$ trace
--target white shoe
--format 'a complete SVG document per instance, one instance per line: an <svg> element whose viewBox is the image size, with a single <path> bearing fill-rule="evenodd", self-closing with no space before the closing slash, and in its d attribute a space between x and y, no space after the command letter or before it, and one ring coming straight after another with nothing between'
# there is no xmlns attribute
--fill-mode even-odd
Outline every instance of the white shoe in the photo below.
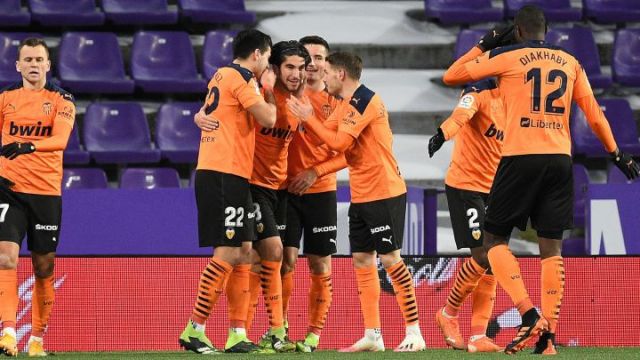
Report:
<svg viewBox="0 0 640 360"><path fill-rule="evenodd" d="M339 352L374 352L385 351L384 343L379 329L367 329L365 332L365 336L349 347L337 350Z"/></svg>
<svg viewBox="0 0 640 360"><path fill-rule="evenodd" d="M425 350L426 346L425 340L423 339L422 335L418 334L407 334L402 342L393 350L396 352L416 352Z"/></svg>

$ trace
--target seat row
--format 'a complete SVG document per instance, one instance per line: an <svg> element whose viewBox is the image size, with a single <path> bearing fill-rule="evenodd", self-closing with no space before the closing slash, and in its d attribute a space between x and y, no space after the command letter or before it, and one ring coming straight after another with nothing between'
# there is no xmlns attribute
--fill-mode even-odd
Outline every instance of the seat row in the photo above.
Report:
<svg viewBox="0 0 640 360"><path fill-rule="evenodd" d="M638 58L640 54L640 28L619 29L616 33L613 47L612 62L612 77L602 72L599 53L591 28L583 26L575 26L573 27L555 27L550 29L546 36L547 42L563 48L576 57L585 69L592 87L598 89L607 89L615 82L623 86L640 87L640 62ZM487 31L486 29L464 29L459 32L455 46L454 55L456 59L461 56L474 46Z"/></svg>
<svg viewBox="0 0 640 360"><path fill-rule="evenodd" d="M100 94L126 94L133 93L136 87L145 92L152 93L205 93L207 82L219 67L232 62L232 46L234 31L221 30L208 32L205 37L202 60L203 76L198 73L195 55L189 36L186 32L162 31L140 31L135 34L131 51L130 68L131 78L126 73L122 54L116 34L107 32L67 32L62 36L54 69L62 87L75 94L87 93ZM0 33L0 87L20 80L20 74L15 71L15 60L19 43L25 38L40 35L32 33Z"/></svg>
<svg viewBox="0 0 640 360"><path fill-rule="evenodd" d="M155 118L155 144L151 139L149 124L140 103L132 102L95 102L87 107L81 130L76 123L64 154L64 164L88 164L92 159L99 164L156 163L164 158L173 163L196 163L201 131L193 124L193 117L200 107L201 103L187 102L174 102L163 104L159 109Z"/></svg>
<svg viewBox="0 0 640 360"><path fill-rule="evenodd" d="M178 188L181 186L178 172L172 168L127 168L122 172L119 183L119 188L126 189L146 189L169 188ZM63 177L62 186L63 190L84 189L105 189L109 187L108 181L105 171L99 168L65 168L63 171ZM194 176L192 175L189 185L193 187L193 180Z"/></svg>
<svg viewBox="0 0 640 360"><path fill-rule="evenodd" d="M454 24L466 24L501 21L505 18L512 18L521 7L528 4L536 4L544 10L547 20L553 22L561 22L587 20L602 24L636 22L640 21L640 1L632 0L582 0L582 8L573 7L570 0L503 0L503 8L495 7L492 0L424 0L425 6L425 14L428 19L434 19L445 25Z"/></svg>
<svg viewBox="0 0 640 360"><path fill-rule="evenodd" d="M167 0L101 0L98 8L95 0L27 0L28 9L24 10L21 5L21 0L0 0L0 25L4 27L25 26L36 24L43 26L97 26L102 25L106 22L117 25L153 25L176 24L180 17L195 23L223 24L232 23L254 23L256 18L254 13L245 10L244 0L177 0L178 6L178 11L169 7Z"/></svg>

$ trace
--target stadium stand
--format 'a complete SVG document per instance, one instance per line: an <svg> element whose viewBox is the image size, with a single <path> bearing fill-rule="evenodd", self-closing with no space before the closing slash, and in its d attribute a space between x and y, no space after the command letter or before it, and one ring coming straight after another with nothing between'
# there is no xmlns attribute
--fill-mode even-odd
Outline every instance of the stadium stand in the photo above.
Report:
<svg viewBox="0 0 640 360"><path fill-rule="evenodd" d="M85 151L80 143L78 125L76 124L73 129L68 141L67 146L64 152L64 156L63 160L64 164L81 165L89 164L90 160L90 154L86 151Z"/></svg>
<svg viewBox="0 0 640 360"><path fill-rule="evenodd" d="M202 62L203 76L204 74L205 79L210 79L219 67L223 66L229 63L233 60L233 48L232 50L233 39L236 33L235 31L225 30L209 31L205 37L203 49Z"/></svg>
<svg viewBox="0 0 640 360"><path fill-rule="evenodd" d="M0 0L0 9L2 9L2 12L0 12L0 23L4 26L26 26L30 24L31 20L31 15L28 11L23 11L20 0Z"/></svg>
<svg viewBox="0 0 640 360"><path fill-rule="evenodd" d="M37 33L19 32L4 32L0 34L0 87L4 87L21 79L20 74L16 71L15 62L17 55L17 48L21 40L30 37L38 37L43 35Z"/></svg>
<svg viewBox="0 0 640 360"><path fill-rule="evenodd" d="M194 102L173 102L164 104L161 106L156 116L156 140L163 157L173 163L195 163L197 159L200 139L200 131L193 121L193 117L199 110L202 104Z"/></svg>
<svg viewBox="0 0 640 360"><path fill-rule="evenodd" d="M245 7L244 0L177 0L180 8L182 16L196 23L222 24L233 23L237 23L250 24L255 22L257 16L252 12L246 11Z"/></svg>
<svg viewBox="0 0 640 360"><path fill-rule="evenodd" d="M118 93L132 93L134 89L134 82L125 75L123 60L116 35L112 33L100 32L68 32L63 35L60 44L57 69L61 86L75 94L82 93L95 93L99 94Z"/></svg>
<svg viewBox="0 0 640 360"><path fill-rule="evenodd" d="M574 190L574 225L578 227L584 227L585 221L585 202L586 194L589 183L589 179L587 169L581 164L573 164Z"/></svg>
<svg viewBox="0 0 640 360"><path fill-rule="evenodd" d="M105 20L105 15L97 8L95 0L28 0L32 21L44 26L95 26L102 25Z"/></svg>
<svg viewBox="0 0 640 360"><path fill-rule="evenodd" d="M64 190L87 189L106 189L108 186L107 178L105 172L99 168L65 168L63 171L63 180L62 182Z"/></svg>
<svg viewBox="0 0 640 360"><path fill-rule="evenodd" d="M623 86L640 87L640 62L638 59L640 52L640 29L621 29L617 31L613 47L612 64L612 70L614 81Z"/></svg>
<svg viewBox="0 0 640 360"><path fill-rule="evenodd" d="M107 163L157 163L160 159L160 150L156 149L151 141L149 127L140 103L128 102L104 102L102 103L93 103L88 106L85 114L83 128L83 142L86 148L91 154L92 159L100 164Z"/></svg>
<svg viewBox="0 0 640 360"><path fill-rule="evenodd" d="M150 189L148 190L159 188L180 188L180 181L179 176L176 170L171 168L128 168L123 171L120 182L120 188L127 189Z"/></svg>
<svg viewBox="0 0 640 360"><path fill-rule="evenodd" d="M544 10L547 21L552 22L560 22L579 21L582 17L582 13L581 9L572 7L570 0L504 0L505 14L507 18L513 18L518 10L523 6L529 4L533 4L538 6Z"/></svg>
<svg viewBox="0 0 640 360"><path fill-rule="evenodd" d="M118 0L101 0L101 7L108 21L114 24L121 25L136 25L159 24L175 24L178 20L178 12L169 9L167 0L148 0L140 1Z"/></svg>
<svg viewBox="0 0 640 360"><path fill-rule="evenodd" d="M597 23L607 24L611 23L640 22L640 2L636 1L620 0L582 0L585 18Z"/></svg>
<svg viewBox="0 0 640 360"><path fill-rule="evenodd" d="M425 14L427 18L437 20L444 25L477 23L499 21L503 18L503 10L493 6L491 0L480 0L472 2L463 0L425 0Z"/></svg>
<svg viewBox="0 0 640 360"><path fill-rule="evenodd" d="M456 40L454 51L454 60L465 54L467 52L478 43L478 42L487 31L487 29L462 29L458 34Z"/></svg>

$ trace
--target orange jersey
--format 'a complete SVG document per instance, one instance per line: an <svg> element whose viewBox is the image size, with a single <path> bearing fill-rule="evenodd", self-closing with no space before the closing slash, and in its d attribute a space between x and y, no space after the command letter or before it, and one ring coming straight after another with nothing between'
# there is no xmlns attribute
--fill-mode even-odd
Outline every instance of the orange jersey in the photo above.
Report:
<svg viewBox="0 0 640 360"><path fill-rule="evenodd" d="M249 179L252 171L255 142L254 130L255 128L254 121L247 109L264 99L259 89L255 77L251 71L236 64L232 64L228 66L220 68L214 75L208 85L209 90L205 105L205 114L217 120L217 128L211 132L202 131L198 160L197 169L212 170L235 175Z"/></svg>
<svg viewBox="0 0 640 360"><path fill-rule="evenodd" d="M298 124L298 120L289 112L286 101L291 95L291 93L276 86L273 91L276 102L276 122L273 128L265 128L259 125L255 135L255 145L256 149L254 157L253 171L249 183L270 189L278 190L284 188L287 177L287 165L288 147L294 136L297 130Z"/></svg>
<svg viewBox="0 0 640 360"><path fill-rule="evenodd" d="M73 96L64 90L52 84L46 84L42 90L32 90L24 88L21 82L5 89L0 95L0 122L2 126L2 145L17 142L30 142L34 143L51 137L55 127L62 126L69 126L69 130L73 128L75 117L75 108ZM6 178L14 183L12 190L16 192L43 195L61 195L61 188L63 164L63 150L51 151L46 152L38 150L36 145L36 152L20 156L12 160L0 156L0 176Z"/></svg>
<svg viewBox="0 0 640 360"><path fill-rule="evenodd" d="M452 158L445 180L446 184L454 188L485 193L489 193L501 155L501 151L504 134L502 127L504 120L504 111L499 91L494 81L485 81L473 84L465 89L457 105L452 114L441 126L446 139L454 138L455 142Z"/></svg>
<svg viewBox="0 0 640 360"><path fill-rule="evenodd" d="M303 126L300 126L298 131L293 138L289 146L288 159L288 176L293 177L305 170L328 160L334 156L335 152L331 150L325 145L317 146L314 141L310 138L312 135L307 134ZM329 94L325 91L318 92L307 89L304 95L310 100L317 118L324 123L337 106L339 100ZM316 193L336 190L336 173L330 173L318 178L315 182L305 193Z"/></svg>
<svg viewBox="0 0 640 360"><path fill-rule="evenodd" d="M506 116L503 156L534 154L571 154L571 144L569 122L572 99L582 106L581 98L595 99L584 70L575 58L561 48L547 44L543 41L530 41L525 43L498 48L480 55L480 50L474 48L465 56L467 61L463 63L457 61L445 74L444 81L448 84L475 81L492 76L497 76ZM589 107L587 116L593 129L609 151L613 151L616 147L609 125L601 111ZM477 54L470 59L466 58L473 53Z"/></svg>
<svg viewBox="0 0 640 360"><path fill-rule="evenodd" d="M360 203L390 198L406 193L406 185L400 174L398 165L392 151L393 136L390 128L387 111L379 96L362 84L354 93L350 100L341 102L327 122L331 122L335 118L338 122L338 131L347 133L356 139L355 144L345 151L346 159L349 167L351 202Z"/></svg>

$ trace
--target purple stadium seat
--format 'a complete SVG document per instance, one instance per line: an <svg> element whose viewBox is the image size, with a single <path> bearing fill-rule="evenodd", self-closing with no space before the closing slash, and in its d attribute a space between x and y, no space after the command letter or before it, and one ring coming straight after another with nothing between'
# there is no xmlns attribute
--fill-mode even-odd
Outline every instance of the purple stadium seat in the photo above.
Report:
<svg viewBox="0 0 640 360"><path fill-rule="evenodd" d="M140 103L114 102L112 103L92 103L87 107L83 126L83 142L86 148L97 163L154 163L160 161L160 151L155 149L150 139L150 133L147 121Z"/></svg>
<svg viewBox="0 0 640 360"><path fill-rule="evenodd" d="M120 188L133 189L145 189L168 188L180 188L180 181L179 176L176 170L171 168L127 168L122 174L120 182Z"/></svg>
<svg viewBox="0 0 640 360"><path fill-rule="evenodd" d="M217 31L211 31L206 34L203 49L203 74L206 79L210 79L219 67L225 66L233 61L233 40L237 32L230 30L219 30Z"/></svg>
<svg viewBox="0 0 640 360"><path fill-rule="evenodd" d="M250 24L256 22L256 17L254 13L245 10L244 0L178 0L178 4L181 10L182 16L189 19L193 22L198 23L239 23Z"/></svg>
<svg viewBox="0 0 640 360"><path fill-rule="evenodd" d="M562 22L579 21L582 17L582 13L581 9L571 7L571 3L570 0L504 0L505 11L506 17L510 18L514 17L518 10L525 5L531 4L536 5L544 11L547 21L555 21Z"/></svg>
<svg viewBox="0 0 640 360"><path fill-rule="evenodd" d="M16 70L17 49L19 44L23 39L31 37L42 37L42 35L37 33L4 32L0 34L0 88L4 87L10 84L17 82L21 80L21 75Z"/></svg>
<svg viewBox="0 0 640 360"><path fill-rule="evenodd" d="M623 99L599 99L598 101L605 115L608 120L617 143L621 150L636 156L640 155L640 144L638 138L638 133L632 111L627 100ZM571 132L573 140L575 154L582 154L593 157L603 157L608 156L603 146L591 130L582 111L578 107L574 105L571 123Z"/></svg>
<svg viewBox="0 0 640 360"><path fill-rule="evenodd" d="M597 23L615 23L636 22L640 21L640 1L620 0L583 0L584 17Z"/></svg>
<svg viewBox="0 0 640 360"><path fill-rule="evenodd" d="M460 57L466 53L477 44L482 37L488 30L482 29L463 29L458 33L454 51L454 60L456 60Z"/></svg>
<svg viewBox="0 0 640 360"><path fill-rule="evenodd" d="M77 189L100 189L107 188L108 186L107 178L105 172L99 168L65 168L63 171L63 178L62 185L64 190Z"/></svg>
<svg viewBox="0 0 640 360"><path fill-rule="evenodd" d="M78 124L76 123L69 138L66 149L64 150L63 157L63 164L88 164L90 161L90 154L81 147L78 132Z"/></svg>
<svg viewBox="0 0 640 360"><path fill-rule="evenodd" d="M120 0L102 0L101 5L107 19L115 24L122 25L166 24L173 24L177 23L178 17L177 11L170 11L168 8L167 0L146 0L142 1Z"/></svg>
<svg viewBox="0 0 640 360"><path fill-rule="evenodd" d="M619 29L616 35L613 48L612 70L614 79L619 84L626 86L636 87L640 86L640 29Z"/></svg>
<svg viewBox="0 0 640 360"><path fill-rule="evenodd" d="M21 10L21 0L0 0L0 9L2 9L2 12L0 12L0 23L3 26L25 26L29 25L31 20L31 16L29 12Z"/></svg>
<svg viewBox="0 0 640 360"><path fill-rule="evenodd" d="M576 57L584 68L588 76L592 88L603 89L609 88L612 84L611 77L602 73L600 66L600 59L598 51L591 29L587 27L576 26L572 28L554 28L550 29L546 36L546 41L551 44L561 47Z"/></svg>
<svg viewBox="0 0 640 360"><path fill-rule="evenodd" d="M173 102L164 104L161 106L156 117L156 140L163 157L174 163L191 163L197 161L201 130L193 123L193 117L199 110L202 105L198 103Z"/></svg>
<svg viewBox="0 0 640 360"><path fill-rule="evenodd" d="M588 172L584 166L580 164L573 164L574 192L574 227L584 227L585 223L585 204L586 196L589 184Z"/></svg>
<svg viewBox="0 0 640 360"><path fill-rule="evenodd" d="M135 34L132 51L131 66L131 73L137 85L146 92L165 93L178 93L182 92L199 93L206 93L206 83L197 72L194 52L188 34L184 32L156 31L141 31Z"/></svg>
<svg viewBox="0 0 640 360"><path fill-rule="evenodd" d="M95 0L28 0L30 10L33 21L45 26L90 26L103 25L105 18L104 14L97 9Z"/></svg>
<svg viewBox="0 0 640 360"><path fill-rule="evenodd" d="M63 35L59 48L58 65L58 70L61 86L73 93L132 93L134 89L134 82L125 75L124 64L116 35L112 33L102 32L68 32Z"/></svg>
<svg viewBox="0 0 640 360"><path fill-rule="evenodd" d="M445 25L454 24L463 24L489 22L493 22L502 20L504 14L503 9L494 7L493 8L491 0L479 0L475 1L461 0L425 0L425 14L427 18L439 20L439 22Z"/></svg>

